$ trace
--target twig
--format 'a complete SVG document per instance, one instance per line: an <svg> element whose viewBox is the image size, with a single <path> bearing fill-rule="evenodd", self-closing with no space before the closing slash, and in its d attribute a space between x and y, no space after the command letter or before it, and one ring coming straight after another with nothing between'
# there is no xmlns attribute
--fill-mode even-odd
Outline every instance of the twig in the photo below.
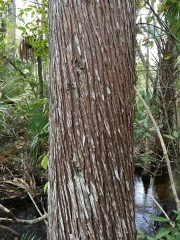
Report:
<svg viewBox="0 0 180 240"><path fill-rule="evenodd" d="M167 34L172 35L168 32L167 31L167 30L153 24L148 23L144 22L139 22L135 24L138 25L145 25L153 27L158 29L166 33Z"/></svg>
<svg viewBox="0 0 180 240"><path fill-rule="evenodd" d="M44 215L38 218L31 220L17 219L17 217L14 221L14 219L6 218L0 218L0 223L7 224L18 224L27 225L31 225L36 224L42 221L43 221L49 217L47 216L49 215L45 214Z"/></svg>
<svg viewBox="0 0 180 240"><path fill-rule="evenodd" d="M41 212L33 198L30 192L30 186L22 179L16 178L18 179L14 179L14 181L6 181L6 183L9 183L17 187L22 189L27 193L30 198L36 209L42 218L44 216ZM46 226L47 225L47 221L45 221ZM8 208L7 211L9 211ZM11 215L10 217L12 218Z"/></svg>
<svg viewBox="0 0 180 240"><path fill-rule="evenodd" d="M21 71L22 70L18 68L11 60L6 57L5 59L19 72L24 78L28 79L28 77Z"/></svg>
<svg viewBox="0 0 180 240"><path fill-rule="evenodd" d="M156 200L153 196L152 194L151 197L155 203L159 208L167 219L170 220L171 220L167 214L161 206ZM172 227L174 228L175 224L176 223L174 223L171 221L169 222Z"/></svg>
<svg viewBox="0 0 180 240"><path fill-rule="evenodd" d="M29 194L31 193L27 191L28 194L30 198L36 209L41 217L43 216L43 215L38 207L31 194ZM47 222L45 219L45 223L47 226Z"/></svg>
<svg viewBox="0 0 180 240"><path fill-rule="evenodd" d="M180 41L172 32L168 26L158 15L155 11L154 9L149 2L149 0L147 0L144 2L148 5L152 12L155 16L160 24L169 32L174 39L175 40L179 43L180 43Z"/></svg>
<svg viewBox="0 0 180 240"><path fill-rule="evenodd" d="M14 220L15 222L16 220L16 218L14 214L8 209L1 204L0 205L0 210L1 210L5 213L6 213L8 217L12 217L10 218Z"/></svg>
<svg viewBox="0 0 180 240"><path fill-rule="evenodd" d="M180 175L180 171L176 169L175 171Z"/></svg>

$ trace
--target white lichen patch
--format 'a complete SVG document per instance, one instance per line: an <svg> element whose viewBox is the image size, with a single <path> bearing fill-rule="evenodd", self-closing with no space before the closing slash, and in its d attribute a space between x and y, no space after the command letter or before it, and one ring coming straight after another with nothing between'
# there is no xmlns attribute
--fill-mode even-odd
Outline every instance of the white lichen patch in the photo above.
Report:
<svg viewBox="0 0 180 240"><path fill-rule="evenodd" d="M83 219L87 219L89 218L88 209L85 203L85 198L87 195L87 187L83 176L77 175L75 175L74 178L76 190L76 197L77 197L79 202L80 202L79 206L81 206L80 211L79 209L80 218Z"/></svg>
<svg viewBox="0 0 180 240"><path fill-rule="evenodd" d="M72 127L72 117L70 112L68 112L67 115L67 127L68 129Z"/></svg>
<svg viewBox="0 0 180 240"><path fill-rule="evenodd" d="M126 185L129 192L129 183L126 179Z"/></svg>
<svg viewBox="0 0 180 240"><path fill-rule="evenodd" d="M96 202L98 199L98 197L95 185L91 182L90 181L91 191L92 195L93 193L94 199Z"/></svg>
<svg viewBox="0 0 180 240"><path fill-rule="evenodd" d="M109 87L107 87L106 90L107 90L107 94L109 94L110 96L111 92Z"/></svg>
<svg viewBox="0 0 180 240"><path fill-rule="evenodd" d="M123 229L127 234L128 232L127 227L125 222L124 219L121 220Z"/></svg>
<svg viewBox="0 0 180 240"><path fill-rule="evenodd" d="M120 181L120 177L117 169L115 169L114 172L117 180Z"/></svg>
<svg viewBox="0 0 180 240"><path fill-rule="evenodd" d="M96 76L98 81L100 82L100 79L99 74L97 69L95 69L95 74Z"/></svg>
<svg viewBox="0 0 180 240"><path fill-rule="evenodd" d="M93 91L91 94L92 99L95 100L96 100L95 92Z"/></svg>
<svg viewBox="0 0 180 240"><path fill-rule="evenodd" d="M104 123L106 130L107 131L109 136L111 136L110 129L110 127L107 121L104 121Z"/></svg>
<svg viewBox="0 0 180 240"><path fill-rule="evenodd" d="M78 35L74 35L74 37L77 49L80 55L81 55L81 52L79 40L77 36Z"/></svg>
<svg viewBox="0 0 180 240"><path fill-rule="evenodd" d="M82 146L83 149L85 145L85 143L86 137L87 136L83 135Z"/></svg>

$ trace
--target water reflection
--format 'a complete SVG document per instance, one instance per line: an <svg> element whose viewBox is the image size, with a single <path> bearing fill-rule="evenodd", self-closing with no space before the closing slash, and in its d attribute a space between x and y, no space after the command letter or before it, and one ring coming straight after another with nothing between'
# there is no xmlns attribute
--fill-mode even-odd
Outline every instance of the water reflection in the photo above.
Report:
<svg viewBox="0 0 180 240"><path fill-rule="evenodd" d="M144 179L140 176L136 176L135 181L135 193L136 213L136 228L141 229L145 232L149 234L154 232L154 224L150 219L150 215L157 215L161 214L159 209L156 205L153 199L153 197L157 199L157 195L155 190L153 178L144 178Z"/></svg>
<svg viewBox="0 0 180 240"><path fill-rule="evenodd" d="M156 178L154 179L150 177L138 175L136 175L135 180L135 193L136 215L136 226L138 229L142 229L145 233L152 234L154 233L155 229L154 224L150 219L150 215L160 215L161 213L160 209L158 207L155 203L153 199L154 198L155 198L164 210L170 215L172 210L177 208L173 197L168 174L163 173L161 176L156 176ZM173 174L177 192L180 197L180 175L175 171L174 170Z"/></svg>

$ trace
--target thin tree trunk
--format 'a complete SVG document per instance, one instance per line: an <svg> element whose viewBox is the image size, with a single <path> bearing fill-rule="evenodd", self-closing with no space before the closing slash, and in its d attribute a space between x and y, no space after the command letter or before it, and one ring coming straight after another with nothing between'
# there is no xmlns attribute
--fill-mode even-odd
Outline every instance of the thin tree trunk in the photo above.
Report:
<svg viewBox="0 0 180 240"><path fill-rule="evenodd" d="M11 56L14 58L16 53L16 49L15 45L16 41L16 2L15 0L11 0L9 4L8 10L8 14L7 25L8 26L7 31L8 39L7 37L8 41L8 47L10 55Z"/></svg>
<svg viewBox="0 0 180 240"><path fill-rule="evenodd" d="M175 89L177 77L177 71L175 66L178 55L174 50L175 46L174 40L169 36L168 35L163 53L163 56L161 60L159 81L159 89L158 94L159 100L158 104L159 114L159 124L163 126L162 127L161 130L162 134L172 135L174 124L175 115L176 103L176 89ZM165 144L167 148L176 155L177 155L175 146L171 139L165 138ZM162 155L162 153L159 141L155 144L155 151L158 155Z"/></svg>
<svg viewBox="0 0 180 240"><path fill-rule="evenodd" d="M146 93L148 101L151 99L149 99L150 97L150 81L149 81L150 79L149 75L150 71L150 61L149 63L150 57L150 50L149 52L150 45L149 47L149 43L148 41L146 48ZM150 27L151 26L147 25L147 39L149 39L150 33ZM150 16L151 12L151 10L149 10L148 16ZM148 17L147 19L147 24L148 22Z"/></svg>
<svg viewBox="0 0 180 240"><path fill-rule="evenodd" d="M178 57L173 54L173 51L175 46L174 41L170 38L172 37L168 37L167 40L165 47L164 53L161 65L160 82L160 91L159 95L160 101L160 105L163 106L163 102L165 106L165 109L162 109L163 127L162 129L164 133L168 134L168 123L172 131L172 129L175 109L175 100L176 102L175 95L175 83L176 79L175 68L175 62L177 58ZM165 110L167 113L167 117L169 117L165 120L166 114L165 116Z"/></svg>
<svg viewBox="0 0 180 240"><path fill-rule="evenodd" d="M43 99L44 95L44 88L43 75L42 60L40 56L37 57L38 72L39 86L39 98L42 99Z"/></svg>
<svg viewBox="0 0 180 240"><path fill-rule="evenodd" d="M92 0L78 0L74 1L60 0L49 0L50 56L50 137L49 176L49 228L48 239L55 240L135 240L134 207L134 182L132 149L133 143L134 90L135 62L135 23L134 2L130 0L106 0L102 1Z"/></svg>

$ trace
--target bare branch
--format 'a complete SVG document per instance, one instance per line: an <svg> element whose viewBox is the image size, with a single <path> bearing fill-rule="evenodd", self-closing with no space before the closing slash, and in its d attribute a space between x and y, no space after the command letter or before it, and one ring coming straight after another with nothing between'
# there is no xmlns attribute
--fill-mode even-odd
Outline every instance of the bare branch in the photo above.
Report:
<svg viewBox="0 0 180 240"><path fill-rule="evenodd" d="M167 214L161 206L156 200L153 196L152 194L151 197L155 203L159 208L167 219L170 220L169 216ZM174 228L175 225L176 224L170 221L170 225Z"/></svg>
<svg viewBox="0 0 180 240"><path fill-rule="evenodd" d="M168 26L159 16L155 11L154 9L149 2L149 0L146 0L145 2L149 7L152 12L158 21L161 25L163 27L165 28L163 29L166 29L174 39L176 41L179 43L180 43L180 41L172 32Z"/></svg>
<svg viewBox="0 0 180 240"><path fill-rule="evenodd" d="M0 210L7 214L7 216L14 220L15 222L16 220L16 218L14 214L8 209L1 204L0 205Z"/></svg>
<svg viewBox="0 0 180 240"><path fill-rule="evenodd" d="M42 221L43 221L49 217L47 216L49 215L45 214L44 215L38 218L32 220L28 220L18 219L16 217L16 221L15 219L5 218L0 218L0 223L7 224L18 224L27 225L31 225L36 224Z"/></svg>

